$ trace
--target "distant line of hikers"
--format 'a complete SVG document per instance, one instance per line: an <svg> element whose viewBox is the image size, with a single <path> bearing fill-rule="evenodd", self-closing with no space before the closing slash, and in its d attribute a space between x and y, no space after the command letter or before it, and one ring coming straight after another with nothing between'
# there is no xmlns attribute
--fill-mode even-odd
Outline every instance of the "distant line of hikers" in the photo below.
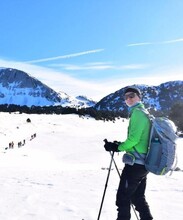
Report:
<svg viewBox="0 0 183 220"><path fill-rule="evenodd" d="M19 141L17 145L18 147L19 148L25 145L26 141L25 138L23 141ZM5 150L9 149L13 149L15 145L13 141L11 142L10 142L8 147L5 148ZM36 137L36 133L33 133L35 134L31 135L30 141Z"/></svg>

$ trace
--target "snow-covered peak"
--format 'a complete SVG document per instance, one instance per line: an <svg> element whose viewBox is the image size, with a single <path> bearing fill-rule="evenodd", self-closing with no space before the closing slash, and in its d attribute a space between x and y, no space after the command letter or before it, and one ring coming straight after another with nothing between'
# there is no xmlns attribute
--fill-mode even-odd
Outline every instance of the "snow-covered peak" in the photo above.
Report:
<svg viewBox="0 0 183 220"><path fill-rule="evenodd" d="M81 108L85 108L94 106L97 103L91 99L90 99L85 96L76 96L78 97L69 96L67 93L63 92L59 92L59 96L60 96L62 100L61 103L63 107L69 106L70 107Z"/></svg>
<svg viewBox="0 0 183 220"><path fill-rule="evenodd" d="M90 98L88 98L85 96L79 95L81 96L77 96L76 99L79 100L77 101L83 105L81 106L88 107L86 106L91 107L93 106L97 103L94 101Z"/></svg>
<svg viewBox="0 0 183 220"><path fill-rule="evenodd" d="M59 93L55 91L51 88L44 84L42 82L28 74L22 71L16 69L8 68L0 68L0 104L14 104L22 106L24 105L29 106L49 106L60 105L64 107L75 107L79 108L86 107L91 107L96 103L86 98L81 99L70 96L64 92L59 92Z"/></svg>
<svg viewBox="0 0 183 220"><path fill-rule="evenodd" d="M170 110L171 106L177 102L183 102L183 81L170 81L172 82L167 82L163 83L158 86L151 86L140 84L141 85L136 84L130 86L135 86L141 90L142 95L143 99L142 99L146 107L150 109L154 109L156 111L165 111ZM99 101L95 106L95 108L99 110L120 111L127 111L127 107L124 100L124 93L125 89L129 86L127 86L111 94L110 94Z"/></svg>

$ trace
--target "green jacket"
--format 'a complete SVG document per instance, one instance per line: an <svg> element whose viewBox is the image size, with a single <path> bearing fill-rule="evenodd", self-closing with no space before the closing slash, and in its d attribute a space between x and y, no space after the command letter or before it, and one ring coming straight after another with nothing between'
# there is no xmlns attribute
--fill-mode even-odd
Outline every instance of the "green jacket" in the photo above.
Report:
<svg viewBox="0 0 183 220"><path fill-rule="evenodd" d="M118 151L134 152L134 151L133 147L135 146L137 151L140 153L147 153L148 147L148 143L150 128L150 122L147 116L139 109L137 108L144 108L144 106L142 103L138 103L138 104L130 108L130 115L131 115L128 128L128 134L127 139L118 146Z"/></svg>

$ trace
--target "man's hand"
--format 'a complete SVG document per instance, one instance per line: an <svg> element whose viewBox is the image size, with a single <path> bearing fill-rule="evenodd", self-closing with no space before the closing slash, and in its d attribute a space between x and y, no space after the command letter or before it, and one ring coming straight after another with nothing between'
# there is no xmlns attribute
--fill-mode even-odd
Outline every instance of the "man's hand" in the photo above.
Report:
<svg viewBox="0 0 183 220"><path fill-rule="evenodd" d="M108 142L107 140L103 140L105 141L104 147L106 151L108 151L119 152L118 147L119 144L116 142Z"/></svg>

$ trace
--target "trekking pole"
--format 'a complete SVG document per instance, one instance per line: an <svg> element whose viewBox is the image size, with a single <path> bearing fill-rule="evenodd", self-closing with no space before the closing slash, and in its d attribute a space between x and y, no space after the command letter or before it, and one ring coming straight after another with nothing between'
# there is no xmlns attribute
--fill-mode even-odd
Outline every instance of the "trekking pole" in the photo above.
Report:
<svg viewBox="0 0 183 220"><path fill-rule="evenodd" d="M120 173L116 163L114 159L114 157L112 157L112 152L109 152L112 158L114 164L117 172L119 176L120 179Z"/></svg>
<svg viewBox="0 0 183 220"><path fill-rule="evenodd" d="M111 158L115 166L117 172L119 176L120 179L120 173L116 163L113 156L111 152L109 152L111 156ZM132 203L131 206L137 219L138 220L139 220L138 216ZM113 151L113 153L114 153L114 152Z"/></svg>
<svg viewBox="0 0 183 220"><path fill-rule="evenodd" d="M107 177L104 190L101 203L99 211L97 220L101 219L100 218L101 211L102 209L105 196L106 191L109 178L112 164L114 155L114 152L112 152L111 155L111 159L110 163Z"/></svg>

